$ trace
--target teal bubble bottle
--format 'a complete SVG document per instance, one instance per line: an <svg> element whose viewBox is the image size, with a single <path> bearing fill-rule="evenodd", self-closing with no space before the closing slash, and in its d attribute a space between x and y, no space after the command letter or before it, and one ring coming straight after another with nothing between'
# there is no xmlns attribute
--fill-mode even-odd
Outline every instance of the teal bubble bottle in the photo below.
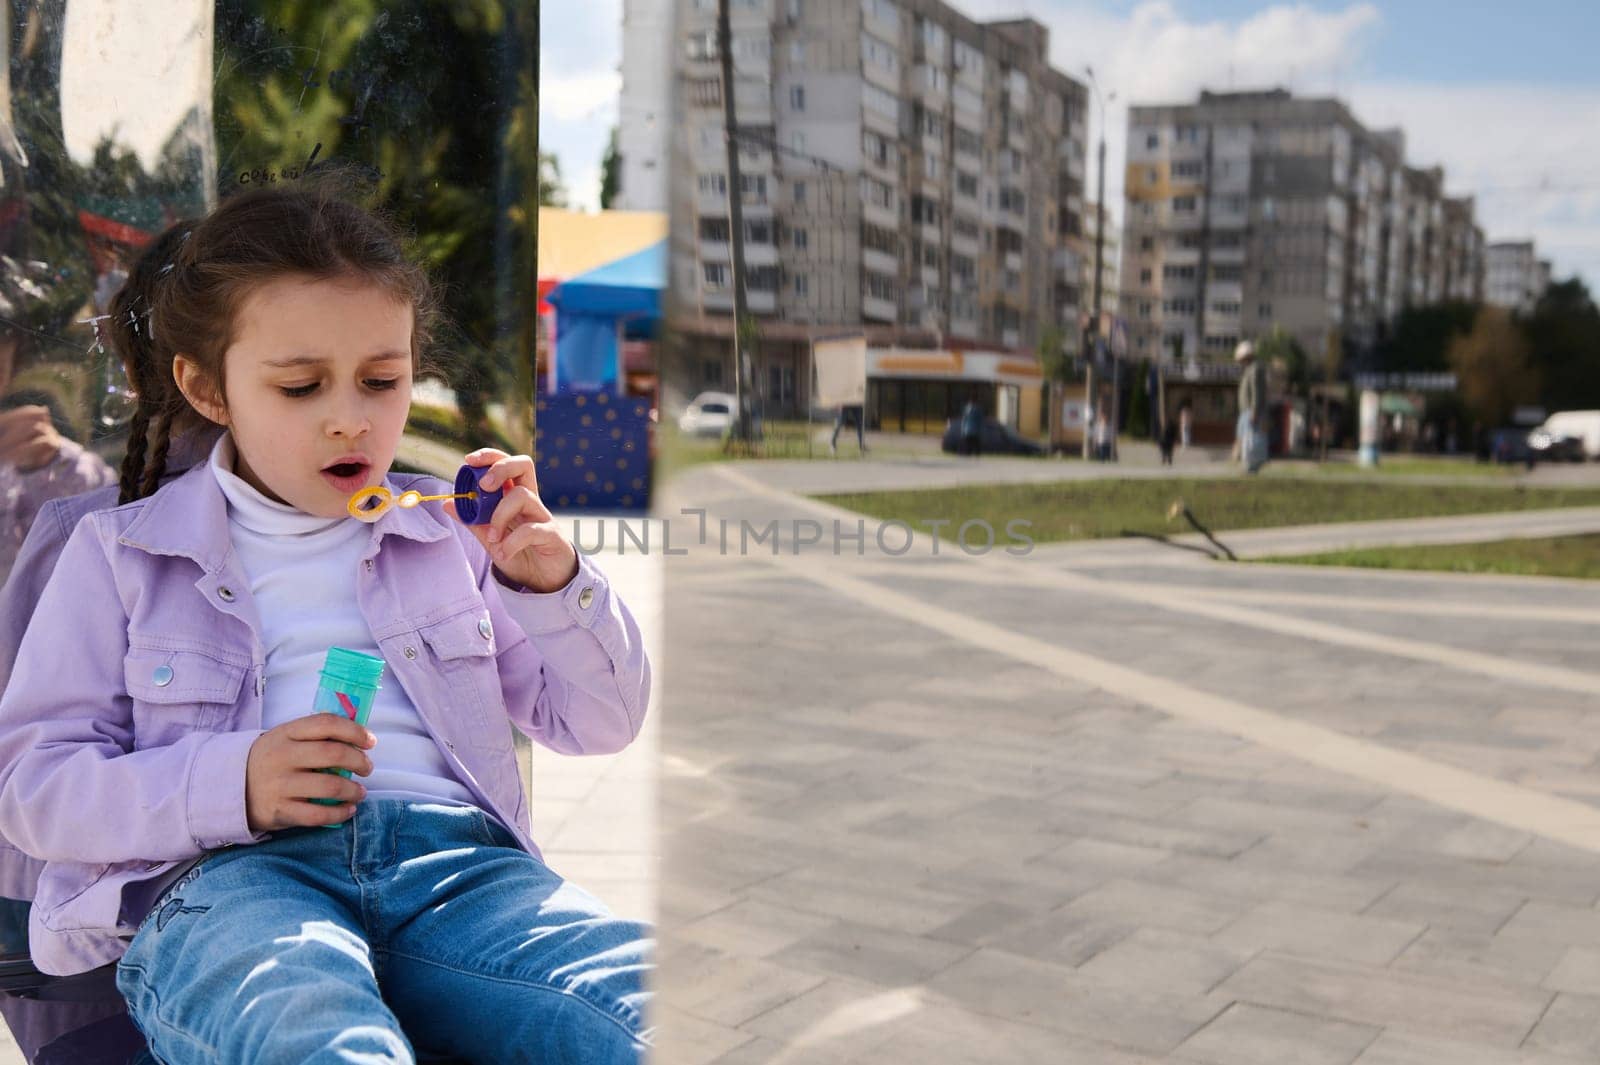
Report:
<svg viewBox="0 0 1600 1065"><path fill-rule="evenodd" d="M313 705L314 712L339 714L365 727L367 723L385 665L384 659L338 647L330 647L326 655ZM339 801L331 798L312 798L310 802L331 806L339 805ZM336 773L348 779L352 776L350 770L329 768L318 771Z"/></svg>

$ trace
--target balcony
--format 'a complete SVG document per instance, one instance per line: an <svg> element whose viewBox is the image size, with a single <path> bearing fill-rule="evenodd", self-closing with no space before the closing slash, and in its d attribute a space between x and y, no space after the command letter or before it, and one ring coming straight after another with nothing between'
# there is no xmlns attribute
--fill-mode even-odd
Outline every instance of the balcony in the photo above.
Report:
<svg viewBox="0 0 1600 1065"><path fill-rule="evenodd" d="M892 323L896 321L897 315L897 307L893 301L863 294L862 301L862 317L868 319L883 322Z"/></svg>
<svg viewBox="0 0 1600 1065"><path fill-rule="evenodd" d="M865 270L889 276L897 276L899 272L899 262L896 256L871 248L862 248L862 265Z"/></svg>

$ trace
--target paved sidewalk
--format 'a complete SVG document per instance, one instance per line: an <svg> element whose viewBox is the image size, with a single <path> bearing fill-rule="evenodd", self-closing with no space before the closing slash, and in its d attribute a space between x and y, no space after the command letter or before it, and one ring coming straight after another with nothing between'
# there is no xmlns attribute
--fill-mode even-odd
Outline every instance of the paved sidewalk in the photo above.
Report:
<svg viewBox="0 0 1600 1065"><path fill-rule="evenodd" d="M667 563L669 685L663 728L663 1063L1026 1062L1388 1065L1572 1063L1600 1055L1600 735L1592 584L1222 566L1144 543L1086 569L1072 552L1015 558L930 555L925 543L901 557L794 547L790 539L723 555L715 543ZM709 520L829 519L835 512L710 468L679 480L673 505L705 505Z"/></svg>

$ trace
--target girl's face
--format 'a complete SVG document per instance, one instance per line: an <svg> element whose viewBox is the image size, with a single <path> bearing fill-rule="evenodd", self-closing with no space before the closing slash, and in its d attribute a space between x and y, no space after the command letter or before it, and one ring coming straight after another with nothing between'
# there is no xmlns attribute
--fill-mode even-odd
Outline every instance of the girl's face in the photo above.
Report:
<svg viewBox="0 0 1600 1065"><path fill-rule="evenodd" d="M367 282L284 278L261 285L245 300L235 324L235 340L225 353L225 409L203 404L197 366L181 355L174 361L178 385L202 414L231 429L238 455L236 474L265 495L310 514L326 517L345 516L349 497L361 488L380 484L390 468L409 413L412 379L412 308Z"/></svg>

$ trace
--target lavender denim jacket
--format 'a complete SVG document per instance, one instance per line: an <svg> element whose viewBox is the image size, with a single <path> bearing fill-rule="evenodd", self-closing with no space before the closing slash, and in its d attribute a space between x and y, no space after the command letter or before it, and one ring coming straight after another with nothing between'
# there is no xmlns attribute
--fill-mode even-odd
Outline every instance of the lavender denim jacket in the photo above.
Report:
<svg viewBox="0 0 1600 1065"><path fill-rule="evenodd" d="M144 500L82 516L61 553L22 640L0 703L0 833L15 849L44 863L34 893L29 944L36 965L59 975L93 968L119 958L153 898L149 886L211 850L265 839L246 824L244 788L247 751L260 734L265 664L255 607L228 537L225 497L203 463ZM356 599L389 666L457 772L483 806L535 854L508 722L547 747L568 754L596 754L620 751L639 732L652 677L636 622L590 559L580 553L580 572L566 588L546 595L513 591L496 580L488 557L469 531L428 503L411 510L393 508L372 526ZM390 490L441 491L435 479L391 476ZM4 879L31 880L31 870L13 868Z"/></svg>

